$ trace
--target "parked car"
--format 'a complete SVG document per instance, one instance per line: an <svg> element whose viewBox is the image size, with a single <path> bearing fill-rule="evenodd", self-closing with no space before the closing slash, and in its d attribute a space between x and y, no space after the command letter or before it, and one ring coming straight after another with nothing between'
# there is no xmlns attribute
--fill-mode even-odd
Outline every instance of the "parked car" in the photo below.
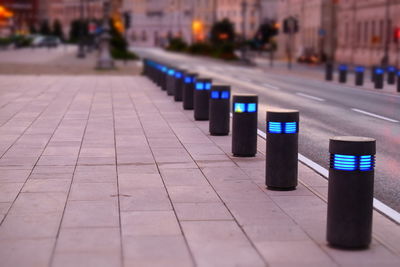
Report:
<svg viewBox="0 0 400 267"><path fill-rule="evenodd" d="M56 36L36 36L32 42L32 46L37 47L57 47L60 43L61 45L61 40Z"/></svg>

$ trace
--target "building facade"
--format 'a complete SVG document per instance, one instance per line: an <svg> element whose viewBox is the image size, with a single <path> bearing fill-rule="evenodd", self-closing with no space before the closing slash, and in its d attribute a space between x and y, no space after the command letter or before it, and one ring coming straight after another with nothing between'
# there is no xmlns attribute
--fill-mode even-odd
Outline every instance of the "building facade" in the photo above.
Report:
<svg viewBox="0 0 400 267"><path fill-rule="evenodd" d="M377 65L383 63L383 59L387 55L389 60L388 64L399 66L399 43L394 41L394 32L396 28L400 27L400 0L348 0L339 2L337 15L338 17L338 41L336 53L336 61L344 63L366 65L366 66Z"/></svg>

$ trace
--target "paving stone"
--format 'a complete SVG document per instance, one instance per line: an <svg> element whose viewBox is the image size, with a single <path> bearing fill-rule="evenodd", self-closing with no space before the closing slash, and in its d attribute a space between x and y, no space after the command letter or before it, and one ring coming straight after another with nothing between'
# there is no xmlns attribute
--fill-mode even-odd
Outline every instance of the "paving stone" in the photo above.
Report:
<svg viewBox="0 0 400 267"><path fill-rule="evenodd" d="M178 217L180 221L200 221L223 220L233 220L233 218L226 207L220 202L213 203L174 203L174 207L176 211Z"/></svg>
<svg viewBox="0 0 400 267"><path fill-rule="evenodd" d="M121 211L149 211L172 210L172 207L166 191L164 187L148 187L150 188L128 189L120 188L120 192L121 196L120 201L120 205Z"/></svg>
<svg viewBox="0 0 400 267"><path fill-rule="evenodd" d="M49 213L57 213L62 212L64 208L67 195L64 193L46 192L41 193L20 193L17 198L10 210L9 213L19 215L26 214Z"/></svg>
<svg viewBox="0 0 400 267"><path fill-rule="evenodd" d="M23 185L23 183L0 183L0 202L13 202L19 193Z"/></svg>
<svg viewBox="0 0 400 267"><path fill-rule="evenodd" d="M110 200L118 194L117 189L117 183L82 183L74 181L72 185L71 190L69 197L69 201L82 200L86 200L84 201L91 200L95 201L98 200L103 200L105 201Z"/></svg>
<svg viewBox="0 0 400 267"><path fill-rule="evenodd" d="M111 266L116 267L122 266L120 253L100 252L102 253L94 252L88 252L82 251L84 252L61 253L55 252L54 258L52 266L55 267L107 267Z"/></svg>
<svg viewBox="0 0 400 267"><path fill-rule="evenodd" d="M172 186L206 186L209 184L200 170L196 168L188 168L186 169L161 169L161 173L164 181L167 187Z"/></svg>
<svg viewBox="0 0 400 267"><path fill-rule="evenodd" d="M173 203L192 203L213 202L220 202L220 200L211 186L168 186L168 192L170 196Z"/></svg>
<svg viewBox="0 0 400 267"><path fill-rule="evenodd" d="M38 192L36 193L45 192L55 192L68 193L68 192L70 188L71 180L69 179L28 179L28 180L23 187L21 191L22 192L29 193Z"/></svg>

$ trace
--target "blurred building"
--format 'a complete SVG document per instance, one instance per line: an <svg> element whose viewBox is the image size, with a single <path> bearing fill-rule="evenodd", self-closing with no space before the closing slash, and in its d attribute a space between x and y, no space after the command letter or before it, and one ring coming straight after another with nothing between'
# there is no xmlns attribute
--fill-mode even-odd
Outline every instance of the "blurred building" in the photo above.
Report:
<svg viewBox="0 0 400 267"><path fill-rule="evenodd" d="M10 32L17 33L22 33L28 30L29 25L37 23L38 19L38 0L0 0L0 6L4 7L8 10L12 12L12 17L6 20L8 22L3 22L2 26L8 28Z"/></svg>
<svg viewBox="0 0 400 267"><path fill-rule="evenodd" d="M334 53L336 34L336 23L335 19L336 7L335 0L280 0L278 4L278 21L281 25L281 29L277 38L278 46L278 56L285 59L290 49L292 52L292 56L296 59L302 55L309 55L313 54L330 58ZM296 19L298 27L298 31L291 36L283 31L284 20L288 18L287 17L292 17Z"/></svg>
<svg viewBox="0 0 400 267"><path fill-rule="evenodd" d="M348 1L339 1L337 14L338 18L337 31L338 29L338 40L336 54L336 61L341 62L354 64L371 65L381 64L384 57L388 54L389 63L399 65L399 56L400 51L398 41L396 44L394 36L395 29L400 27L400 1L396 0L384 0L364 1L348 0Z"/></svg>

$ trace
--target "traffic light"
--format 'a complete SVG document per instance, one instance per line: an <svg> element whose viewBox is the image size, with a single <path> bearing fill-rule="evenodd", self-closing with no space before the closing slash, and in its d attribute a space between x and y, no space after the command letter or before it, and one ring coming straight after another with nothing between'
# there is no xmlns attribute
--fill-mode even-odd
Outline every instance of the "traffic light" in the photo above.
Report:
<svg viewBox="0 0 400 267"><path fill-rule="evenodd" d="M395 43L399 43L400 39L400 27L396 27L394 30L394 36L393 34L394 40Z"/></svg>
<svg viewBox="0 0 400 267"><path fill-rule="evenodd" d="M129 29L131 26L131 14L128 12L126 12L122 15L124 15L124 27L125 29Z"/></svg>

